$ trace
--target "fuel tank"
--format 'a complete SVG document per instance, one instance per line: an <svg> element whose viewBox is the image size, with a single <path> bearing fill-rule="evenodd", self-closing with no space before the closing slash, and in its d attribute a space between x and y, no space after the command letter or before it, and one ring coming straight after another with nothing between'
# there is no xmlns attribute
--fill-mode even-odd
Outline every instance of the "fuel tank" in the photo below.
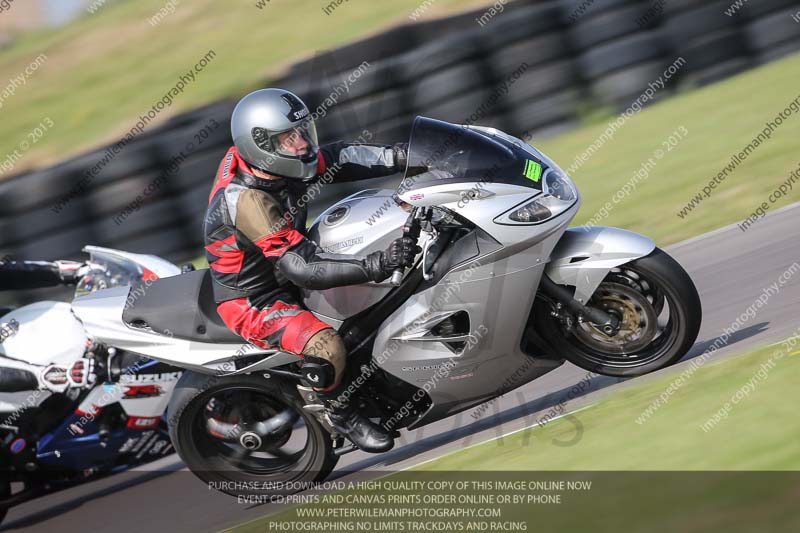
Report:
<svg viewBox="0 0 800 533"><path fill-rule="evenodd" d="M58 364L71 365L77 358L82 357L85 351L88 338L82 325L72 313L70 304L63 302L42 301L21 307L5 315L0 319L2 332L0 346L0 354L6 357L37 365Z"/></svg>
<svg viewBox="0 0 800 533"><path fill-rule="evenodd" d="M410 213L399 206L393 198L394 189L369 189L354 194L334 204L318 217L308 231L308 236L328 253L364 256L374 251L385 250L392 241L402 236L402 228ZM393 288L387 280L381 283L371 283L304 292L304 302L307 308L337 329L343 320L377 303Z"/></svg>

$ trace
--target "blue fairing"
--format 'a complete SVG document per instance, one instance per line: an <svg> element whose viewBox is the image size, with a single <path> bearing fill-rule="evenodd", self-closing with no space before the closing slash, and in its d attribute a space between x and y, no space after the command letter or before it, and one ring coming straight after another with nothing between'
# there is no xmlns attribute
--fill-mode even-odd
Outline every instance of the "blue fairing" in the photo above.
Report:
<svg viewBox="0 0 800 533"><path fill-rule="evenodd" d="M78 426L79 416L73 413L55 430L43 436L37 444L37 458L43 465L50 466L59 470L67 469L79 472L92 470L103 471L119 471L160 458L172 452L172 448L168 434L162 427L150 429L133 429L127 428L114 430L108 437L101 441L98 433L99 429L94 419L79 426L84 433L80 434L69 429L72 425Z"/></svg>

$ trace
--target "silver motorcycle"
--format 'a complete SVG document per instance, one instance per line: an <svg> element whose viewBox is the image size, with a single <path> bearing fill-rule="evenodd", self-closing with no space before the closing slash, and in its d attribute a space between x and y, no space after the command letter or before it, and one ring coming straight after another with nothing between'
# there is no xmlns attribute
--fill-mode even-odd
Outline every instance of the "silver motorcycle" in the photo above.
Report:
<svg viewBox="0 0 800 533"><path fill-rule="evenodd" d="M385 281L302 293L306 307L339 331L349 351L348 368L357 373L347 393L354 395L363 413L393 432L422 427L500 396L561 366L565 359L582 368L604 375L627 377L642 375L678 362L694 344L701 323L701 304L694 284L682 267L646 237L614 227L568 227L582 203L576 186L556 163L524 141L491 128L457 125L418 116L410 138L407 169L398 190L365 190L343 199L322 213L307 234L326 251L364 255L384 248L402 234L416 239L423 250L414 263ZM332 429L296 354L256 348L229 331L216 312L209 271L203 270L155 281L146 293L133 295L128 287L101 291L76 299L72 308L92 337L106 344L186 369L168 408L171 439L179 455L197 476L230 494L261 490L279 492L295 484L324 480L341 455L355 449Z"/></svg>

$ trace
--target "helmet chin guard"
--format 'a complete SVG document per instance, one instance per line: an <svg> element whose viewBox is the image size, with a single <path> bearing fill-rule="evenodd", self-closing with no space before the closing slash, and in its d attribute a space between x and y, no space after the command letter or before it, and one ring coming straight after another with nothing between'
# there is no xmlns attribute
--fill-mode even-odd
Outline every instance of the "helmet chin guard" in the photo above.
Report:
<svg viewBox="0 0 800 533"><path fill-rule="evenodd" d="M231 134L239 155L251 166L269 174L287 178L300 179L307 179L316 175L319 149L316 129L312 118L306 105L293 93L280 89L269 88L256 91L244 97L237 105L231 117Z"/></svg>

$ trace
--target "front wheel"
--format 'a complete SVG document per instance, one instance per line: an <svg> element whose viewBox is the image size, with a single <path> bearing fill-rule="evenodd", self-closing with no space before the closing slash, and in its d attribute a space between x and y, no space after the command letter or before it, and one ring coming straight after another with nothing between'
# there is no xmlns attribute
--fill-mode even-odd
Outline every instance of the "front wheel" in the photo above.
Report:
<svg viewBox="0 0 800 533"><path fill-rule="evenodd" d="M332 437L321 425L314 415L303 409L303 402L294 388L276 378L266 379L259 375L216 377L186 371L178 384L169 405L168 414L170 438L178 454L192 472L215 489L235 496L253 494L264 495L296 492L315 482L324 480L334 468L339 456L334 455ZM266 422L275 428L267 434L256 430ZM220 428L236 428L222 435Z"/></svg>
<svg viewBox="0 0 800 533"><path fill-rule="evenodd" d="M537 295L534 313L537 329L555 352L581 368L600 374L618 377L633 377L649 373L678 362L694 344L700 328L702 312L698 293L690 277L677 262L661 249L657 248L649 255L613 269L599 285L588 304L617 317L620 323L619 331L608 334L587 321L574 320L556 309L553 302L541 295Z"/></svg>

